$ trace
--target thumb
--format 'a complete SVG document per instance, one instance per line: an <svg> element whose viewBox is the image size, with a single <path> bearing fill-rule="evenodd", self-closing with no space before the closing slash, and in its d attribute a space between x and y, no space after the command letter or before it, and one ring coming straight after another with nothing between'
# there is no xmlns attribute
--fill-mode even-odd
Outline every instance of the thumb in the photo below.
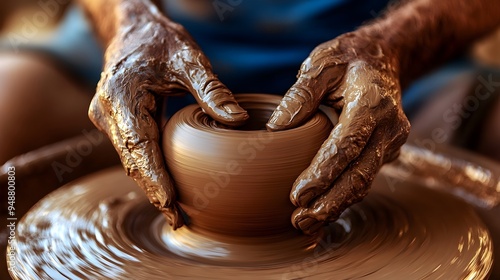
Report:
<svg viewBox="0 0 500 280"><path fill-rule="evenodd" d="M287 92L271 116L266 126L268 130L275 131L293 128L298 126L304 122L315 113L327 93L335 90L340 83L345 72L345 65L341 64L335 64L328 66L326 62L319 62L314 59L309 58L304 61L301 67L297 81Z"/></svg>

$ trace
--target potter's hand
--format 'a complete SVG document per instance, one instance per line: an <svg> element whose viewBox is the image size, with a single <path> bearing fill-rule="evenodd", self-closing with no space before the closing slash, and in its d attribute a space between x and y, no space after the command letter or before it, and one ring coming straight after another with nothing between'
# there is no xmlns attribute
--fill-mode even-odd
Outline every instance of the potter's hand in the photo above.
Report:
<svg viewBox="0 0 500 280"><path fill-rule="evenodd" d="M307 233L312 233L319 229L322 224L336 220L346 208L362 199L367 193L373 179L382 164L396 158L400 147L406 140L410 126L401 106L397 62L383 42L355 31L318 46L302 64L297 81L288 91L266 125L273 131L296 127L316 112L321 102L341 111L338 123L320 149L310 165L295 181L290 197L293 204L298 207L292 216L293 225Z"/></svg>
<svg viewBox="0 0 500 280"><path fill-rule="evenodd" d="M206 113L218 121L227 125L239 125L248 118L246 111L239 107L229 90L214 75L208 60L183 27L164 18L154 7L142 10L132 10L136 14L131 16L126 23L118 28L116 33L111 39L105 54L105 66L88 114L95 125L108 135L119 154L127 174L133 178L145 192L152 203L163 212L174 228L182 226L183 220L175 201L175 193L173 183L166 170L159 144L159 129L154 117L159 97L188 92L192 94Z"/></svg>

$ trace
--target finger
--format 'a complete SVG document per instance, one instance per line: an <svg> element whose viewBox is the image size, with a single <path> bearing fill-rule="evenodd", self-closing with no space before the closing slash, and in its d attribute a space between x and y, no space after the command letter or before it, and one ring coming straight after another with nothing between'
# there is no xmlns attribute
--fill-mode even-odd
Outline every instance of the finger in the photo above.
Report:
<svg viewBox="0 0 500 280"><path fill-rule="evenodd" d="M207 114L219 122L231 126L237 126L243 124L249 117L247 111L241 108L238 104L230 90L216 77L208 60L201 51L186 49L176 53L173 59L175 74L179 79L195 98L203 110Z"/></svg>
<svg viewBox="0 0 500 280"><path fill-rule="evenodd" d="M155 107L155 100L151 93L143 91L128 94L131 98L120 98L116 96L110 97L108 88L104 88L93 100L89 111L89 115L94 123L108 135L119 155L128 176L132 177L147 195L151 203L161 210L168 209L169 222L176 227L182 225L182 217L173 203L175 196L174 186L166 171L158 142L159 136L158 128L151 113Z"/></svg>
<svg viewBox="0 0 500 280"><path fill-rule="evenodd" d="M162 214L164 215L166 219L172 227L174 231L175 230L183 226L186 222L184 219L184 215L182 215L183 211L178 203L176 203L170 207L161 209Z"/></svg>
<svg viewBox="0 0 500 280"><path fill-rule="evenodd" d="M366 107L353 107L353 109L344 110L340 117L339 122L332 131L328 139L322 145L318 152L313 159L309 167L304 170L295 181L290 196L291 202L296 206L307 207L311 200L325 192L348 165L357 158L365 147L375 128L375 123L369 116ZM349 113L349 117L345 116Z"/></svg>
<svg viewBox="0 0 500 280"><path fill-rule="evenodd" d="M382 163L382 153L378 147L367 147L363 153L334 183L333 187L325 193L318 197L309 207L296 209L292 215L292 222L295 227L308 234L314 233L326 223L336 220L342 212L353 204L362 200L367 194L372 182Z"/></svg>
<svg viewBox="0 0 500 280"><path fill-rule="evenodd" d="M296 82L287 92L271 116L267 124L268 130L275 131L292 128L301 124L315 113L325 96L329 93L336 90L340 83L345 73L346 67L344 64L339 64L330 57L322 55L314 55L313 58L306 59L302 65Z"/></svg>

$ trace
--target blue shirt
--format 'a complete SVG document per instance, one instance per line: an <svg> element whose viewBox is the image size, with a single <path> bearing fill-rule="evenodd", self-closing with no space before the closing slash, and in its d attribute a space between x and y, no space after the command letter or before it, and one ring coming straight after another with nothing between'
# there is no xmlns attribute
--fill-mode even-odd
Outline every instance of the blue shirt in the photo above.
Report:
<svg viewBox="0 0 500 280"><path fill-rule="evenodd" d="M352 31L365 22L376 17L387 4L388 0L374 0L370 1L356 0L222 0L206 1L164 0L164 8L168 16L185 27L191 34L211 61L214 71L224 83L234 92L261 92L283 94L294 83L301 63L316 46L347 32ZM212 10L204 15L190 11L189 2L207 2Z"/></svg>

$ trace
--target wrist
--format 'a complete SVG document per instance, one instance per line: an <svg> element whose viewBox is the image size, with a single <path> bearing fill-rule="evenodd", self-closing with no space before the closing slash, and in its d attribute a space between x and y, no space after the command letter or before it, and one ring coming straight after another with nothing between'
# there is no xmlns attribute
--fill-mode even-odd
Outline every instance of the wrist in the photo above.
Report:
<svg viewBox="0 0 500 280"><path fill-rule="evenodd" d="M405 28L405 24L398 23L395 18L383 18L359 29L363 36L378 42L385 56L390 60L390 64L394 69L395 73L400 81L402 88L406 87L412 80L420 75L427 67L428 56L434 54L425 50L420 41L421 35L426 33L425 26L410 29Z"/></svg>
<svg viewBox="0 0 500 280"><path fill-rule="evenodd" d="M161 14L156 5L152 2L148 0L109 0L105 1L87 0L78 0L79 4L84 11L86 15L92 23L93 27L105 50L117 34L125 30L129 30L134 27L143 25L155 18L159 18Z"/></svg>
<svg viewBox="0 0 500 280"><path fill-rule="evenodd" d="M155 4L150 1L146 0L119 0L119 4L115 8L115 14L117 15L115 18L115 26L117 31L124 30L129 30L132 28L144 26L150 23L156 21L163 16Z"/></svg>
<svg viewBox="0 0 500 280"><path fill-rule="evenodd" d="M358 54L358 56L364 57L372 62L374 66L389 70L398 77L401 72L401 58L404 54L404 49L402 49L397 45L392 45L379 25L372 24L364 26L353 32L355 35L356 41L353 46Z"/></svg>
<svg viewBox="0 0 500 280"><path fill-rule="evenodd" d="M464 51L471 42L490 31L500 24L500 19L496 12L500 7L500 1L496 0L468 1L464 0L444 1L419 0L405 1L389 9L387 13L368 25L364 26L359 29L373 37L380 39L386 47L393 55L399 70L402 87L406 86L413 80L421 75Z"/></svg>

